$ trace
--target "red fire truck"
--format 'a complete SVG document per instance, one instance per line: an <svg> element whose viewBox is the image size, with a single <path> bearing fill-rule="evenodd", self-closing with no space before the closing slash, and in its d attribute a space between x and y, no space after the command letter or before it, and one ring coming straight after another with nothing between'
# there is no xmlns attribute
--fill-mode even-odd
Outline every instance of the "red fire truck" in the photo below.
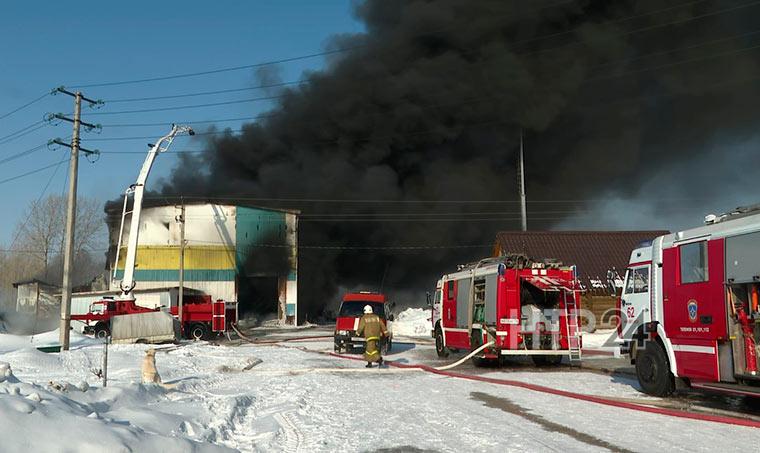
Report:
<svg viewBox="0 0 760 453"><path fill-rule="evenodd" d="M383 293L365 291L344 294L336 321L334 336L334 348L335 352L345 351L350 352L355 348L364 348L365 339L356 335L360 318L362 317L364 306L369 305L373 308L373 313L377 314L386 326L389 336L381 340L380 346L383 356L392 349L392 323L395 317L389 312L395 304L389 301Z"/></svg>
<svg viewBox="0 0 760 453"><path fill-rule="evenodd" d="M184 297L182 328L184 337L197 340L210 338L212 334L219 334L227 331L231 323L236 323L237 317L236 304L227 302L222 300L212 301L209 295L189 295ZM148 308L136 305L134 300L118 300L111 297L91 303L88 313L71 315L71 319L85 323L84 334L92 334L98 338L105 338L111 334L111 318L115 316L159 311L161 308ZM169 311L174 317L178 319L178 306L173 306Z"/></svg>
<svg viewBox="0 0 760 453"><path fill-rule="evenodd" d="M172 125L171 131L152 145L140 171L136 183L130 186L125 193L117 251L115 263L119 261L118 254L121 250L125 222L128 214L131 214L129 235L124 268L124 276L120 284L122 294L91 303L88 313L69 316L73 320L85 322L85 333L93 333L98 337L104 338L110 335L112 316L151 312L160 310L140 306L136 304L134 290L136 286L135 273L137 252L139 239L142 205L146 182L156 156L167 150L177 135L184 133L195 135L189 126ZM237 310L235 302L227 302L220 300L213 302L209 295L195 296L183 296L180 302L182 306L181 327L185 337L197 339L208 338L211 332L219 333L226 331L229 325L237 322ZM127 212L129 195L133 197L132 212ZM178 307L171 307L170 312L175 317L179 318Z"/></svg>
<svg viewBox="0 0 760 453"><path fill-rule="evenodd" d="M571 360L579 360L581 355L580 320L579 316L581 291L573 268L551 260L535 261L521 254L485 259L478 262L462 266L454 273L443 275L438 282L433 304L432 335L436 341L436 352L441 357L445 357L449 350L474 350L490 341L495 343L473 359L476 366L508 356L530 356L537 365L558 365L565 355Z"/></svg>
<svg viewBox="0 0 760 453"><path fill-rule="evenodd" d="M717 216L706 216L704 226L658 237L649 244L643 244L632 252L619 305L623 320L619 328L619 335L623 341L623 351L629 353L643 391L653 395L665 396L673 392L677 383L699 388L760 397L760 378L757 361L760 320L759 296L760 290L760 204Z"/></svg>

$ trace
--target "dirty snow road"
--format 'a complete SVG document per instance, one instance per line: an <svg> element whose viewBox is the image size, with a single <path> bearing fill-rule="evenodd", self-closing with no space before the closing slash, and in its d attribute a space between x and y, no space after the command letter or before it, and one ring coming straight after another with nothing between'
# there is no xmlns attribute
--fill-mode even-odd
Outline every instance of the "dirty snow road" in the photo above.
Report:
<svg viewBox="0 0 760 453"><path fill-rule="evenodd" d="M186 451L189 440L197 452L217 445L243 451L521 451L704 451L729 450L756 443L760 435L757 429L621 409L520 388L501 386L394 368L366 370L361 362L314 353L332 346L328 341L305 341L281 346L188 344L158 352L157 365L163 379L177 387L167 390L139 385L139 367L146 345L115 345L110 348L109 387L103 390L88 370L99 361L101 346L82 338L75 349L65 354L47 354L0 339L0 360L10 363L16 378L38 387L44 404L52 405L58 397L85 407L82 413L95 412L106 430L131 428L143 443L122 440L124 446L159 445L162 451ZM631 399L646 399L626 379L585 372L493 372L488 376L503 377L588 394ZM392 359L406 362L434 352L423 346L400 342ZM87 378L91 387L87 392L54 392L47 387L48 380L78 382ZM61 435L59 452L77 445L77 437ZM185 442L174 449L171 439ZM261 363L243 372L257 358ZM0 400L13 396L9 390ZM158 436L162 443L149 443Z"/></svg>

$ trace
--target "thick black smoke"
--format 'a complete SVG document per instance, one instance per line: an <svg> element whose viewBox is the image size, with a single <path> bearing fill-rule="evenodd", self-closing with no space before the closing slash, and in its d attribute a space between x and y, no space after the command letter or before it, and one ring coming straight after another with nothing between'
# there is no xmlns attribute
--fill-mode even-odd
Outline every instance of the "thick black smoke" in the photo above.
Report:
<svg viewBox="0 0 760 453"><path fill-rule="evenodd" d="M182 159L163 189L164 194L235 199L254 198L359 200L363 202L257 201L261 205L301 209L299 304L313 316L334 299L338 288L376 288L384 278L387 291L422 291L456 264L490 254L489 247L404 249L382 247L479 245L492 243L495 231L519 228L515 166L520 130L524 129L530 224L533 229L550 228L593 210L594 203L556 200L595 200L613 196L653 205L656 213L673 206L694 210L697 223L703 198L729 199L746 188L730 185L734 172L747 172L755 162L741 162L731 146L753 138L758 110L758 52L749 48L760 44L760 33L753 33L760 9L732 1L639 0L635 1L369 0L355 3L354 15L366 24L366 33L334 36L327 49L353 49L330 56L326 70L304 74L304 84L287 90L268 118L247 125L240 136L230 133L211 140L203 157ZM596 212L599 223L585 227L625 226L626 211L609 210L610 223ZM714 156L722 165L693 167L703 156ZM653 176L667 174L661 185L650 188ZM660 227L670 228L664 216Z"/></svg>

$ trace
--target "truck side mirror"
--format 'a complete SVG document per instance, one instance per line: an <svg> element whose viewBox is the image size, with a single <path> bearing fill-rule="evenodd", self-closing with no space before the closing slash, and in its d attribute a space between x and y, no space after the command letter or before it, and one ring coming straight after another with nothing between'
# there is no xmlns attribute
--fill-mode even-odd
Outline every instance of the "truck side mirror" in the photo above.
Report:
<svg viewBox="0 0 760 453"><path fill-rule="evenodd" d="M431 294L430 292L426 292L426 303L428 307L432 307L432 301Z"/></svg>

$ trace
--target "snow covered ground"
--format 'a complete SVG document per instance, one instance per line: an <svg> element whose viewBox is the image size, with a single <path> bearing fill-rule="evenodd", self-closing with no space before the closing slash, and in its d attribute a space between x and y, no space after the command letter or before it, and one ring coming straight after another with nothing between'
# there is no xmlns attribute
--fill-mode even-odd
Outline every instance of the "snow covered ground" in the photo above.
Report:
<svg viewBox="0 0 760 453"><path fill-rule="evenodd" d="M723 451L755 444L760 433L754 429L633 411L528 390L392 368L367 370L362 362L315 353L332 350L332 339L291 342L277 346L192 343L161 348L156 356L158 371L171 388L140 384L140 364L148 345L114 345L109 348L109 387L103 388L91 369L100 367L102 346L94 340L75 335L73 350L60 354L44 354L32 346L52 342L58 335L53 332L34 339L0 334L0 360L10 366L0 365L0 451L227 451L474 451ZM645 400L629 379L566 369L555 371L508 371L495 369L487 376L508 378L586 394ZM438 361L431 346L397 334L393 352L386 358L402 362ZM243 371L255 359L261 364Z"/></svg>

